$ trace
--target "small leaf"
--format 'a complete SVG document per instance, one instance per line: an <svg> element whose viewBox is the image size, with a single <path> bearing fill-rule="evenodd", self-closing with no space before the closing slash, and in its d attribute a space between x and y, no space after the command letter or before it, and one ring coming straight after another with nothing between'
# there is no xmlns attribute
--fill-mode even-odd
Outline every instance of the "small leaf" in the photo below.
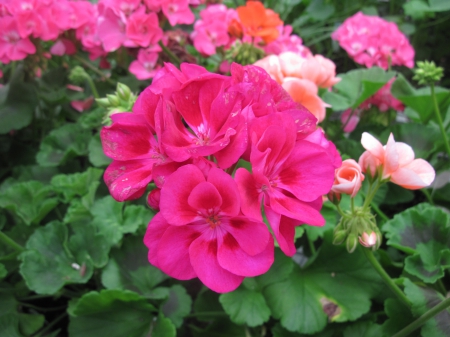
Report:
<svg viewBox="0 0 450 337"><path fill-rule="evenodd" d="M166 302L162 305L161 309L165 316L169 318L174 324L178 329L182 325L184 317L189 314L192 305L192 301L191 297L187 294L186 289L180 285L173 285L169 290L169 297Z"/></svg>
<svg viewBox="0 0 450 337"><path fill-rule="evenodd" d="M91 139L88 146L89 154L89 160L92 165L96 167L104 167L110 164L112 160L112 159L108 157L104 154L103 149L101 142L99 133L94 136Z"/></svg>
<svg viewBox="0 0 450 337"><path fill-rule="evenodd" d="M151 334L152 337L175 337L176 335L176 329L174 325L170 319L164 317L164 315L160 313L156 321Z"/></svg>
<svg viewBox="0 0 450 337"><path fill-rule="evenodd" d="M352 325L346 328L344 331L343 337L377 337L381 336L381 326L372 322L359 322L357 323Z"/></svg>
<svg viewBox="0 0 450 337"><path fill-rule="evenodd" d="M90 130L83 129L80 125L68 123L59 128L52 130L43 140L40 145L40 149L36 157L37 162L42 166L47 167L51 167L58 166L77 156L86 155L88 152L88 144L92 136Z"/></svg>
<svg viewBox="0 0 450 337"><path fill-rule="evenodd" d="M96 337L100 336L117 337L143 337L148 334L154 314L156 310L146 299L131 291L111 290L103 290L100 292L90 292L84 295L79 299L69 303L68 311L70 315L69 334L72 337Z"/></svg>
<svg viewBox="0 0 450 337"><path fill-rule="evenodd" d="M382 336L392 336L415 320L414 319L409 308L404 304L398 300L393 298L388 298L384 304L384 310L389 318L383 323L382 328L384 335Z"/></svg>
<svg viewBox="0 0 450 337"><path fill-rule="evenodd" d="M27 225L39 223L58 203L57 198L50 197L54 190L49 186L47 186L37 181L27 181L29 182L17 183L12 185L0 194L0 206L9 210L21 218Z"/></svg>
<svg viewBox="0 0 450 337"><path fill-rule="evenodd" d="M42 328L45 322L45 317L44 315L32 314L26 314L20 313L22 314L18 314L19 320L19 327L21 332L27 336L31 336L32 335L40 329Z"/></svg>
<svg viewBox="0 0 450 337"><path fill-rule="evenodd" d="M19 330L19 320L18 315L14 314L5 314L7 315L0 316L0 330L2 334L2 337L23 337L25 336L21 334Z"/></svg>
<svg viewBox="0 0 450 337"><path fill-rule="evenodd" d="M8 272L4 265L0 263L0 280L1 280L5 277L7 276Z"/></svg>
<svg viewBox="0 0 450 337"><path fill-rule="evenodd" d="M259 291L250 290L242 286L232 292L220 295L219 299L225 311L230 317L233 322L237 324L245 324L251 327L255 327L261 325L265 322L267 322L270 317L271 312L263 296Z"/></svg>

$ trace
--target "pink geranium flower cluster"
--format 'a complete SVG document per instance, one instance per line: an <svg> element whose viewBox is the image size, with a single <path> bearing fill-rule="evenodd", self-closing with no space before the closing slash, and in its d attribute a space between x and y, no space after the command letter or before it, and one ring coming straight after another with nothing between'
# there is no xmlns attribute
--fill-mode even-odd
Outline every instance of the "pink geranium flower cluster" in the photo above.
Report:
<svg viewBox="0 0 450 337"><path fill-rule="evenodd" d="M210 73L200 66L183 63L180 71L169 63L157 72L151 85L140 94L131 113L112 114L112 125L102 128L101 135L104 153L114 160L106 170L104 177L111 194L118 201L132 200L143 195L152 180L158 188L148 195L148 202L160 212L150 221L144 240L149 250L148 261L174 278L185 280L197 277L207 286L217 292L227 292L236 289L245 277L259 275L269 270L274 258L272 236L263 221L262 206L274 236L283 252L291 257L295 252L294 240L295 226L303 224L322 226L325 222L319 211L322 205L322 195L328 193L333 183L335 169L341 165L341 159L335 147L316 126L316 117L294 102L286 92L261 68L254 66L231 65L231 77ZM251 172L241 166L242 161L250 162Z"/></svg>
<svg viewBox="0 0 450 337"><path fill-rule="evenodd" d="M215 4L207 7L200 12L200 20L197 20L194 25L194 30L191 35L195 48L202 54L208 56L215 55L217 47L222 47L227 50L236 39L236 35L241 34L240 39L245 42L252 42L256 44L261 44L264 51L268 54L273 54L277 55L286 51L291 51L303 56L307 56L311 54L308 48L303 45L300 37L292 33L292 27L289 25L281 25L278 27L279 33L278 37L273 41L267 44L263 42L263 38L257 38L247 35L245 30L242 26L237 11L222 4Z"/></svg>
<svg viewBox="0 0 450 337"><path fill-rule="evenodd" d="M360 12L347 19L332 35L332 38L338 41L341 47L347 51L347 52L354 61L367 67L378 66L384 69L388 69L390 65L402 65L411 68L414 66L414 50L405 35L400 31L395 23L389 22L377 16L368 16Z"/></svg>

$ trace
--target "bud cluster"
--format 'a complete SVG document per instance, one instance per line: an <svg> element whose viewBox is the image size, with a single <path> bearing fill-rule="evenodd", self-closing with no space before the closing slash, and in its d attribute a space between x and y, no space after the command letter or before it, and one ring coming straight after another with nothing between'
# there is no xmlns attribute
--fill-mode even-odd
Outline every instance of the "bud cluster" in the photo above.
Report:
<svg viewBox="0 0 450 337"><path fill-rule="evenodd" d="M382 235L376 224L373 214L371 214L370 210L362 208L355 208L354 212L344 214L339 223L334 230L334 235L333 244L338 245L345 242L348 252L351 253L355 250L359 241L361 245L369 248L370 246L374 251L380 247L382 240Z"/></svg>
<svg viewBox="0 0 450 337"><path fill-rule="evenodd" d="M423 85L428 84L433 84L441 79L443 75L443 68L437 66L432 60L431 62L427 61L417 61L417 67L414 71L415 75L413 78L414 80L418 81L418 83Z"/></svg>
<svg viewBox="0 0 450 337"><path fill-rule="evenodd" d="M240 41L236 41L229 50L227 50L225 55L225 59L231 63L234 62L244 65L253 64L257 61L263 58L265 54L263 50L256 47L252 44L248 43L241 43Z"/></svg>
<svg viewBox="0 0 450 337"><path fill-rule="evenodd" d="M130 88L124 84L118 82L115 94L107 94L105 98L95 99L98 105L107 109L107 113L104 118L103 121L104 124L111 124L110 120L110 116L116 113L123 112L131 112L133 106L137 98L137 96L131 92Z"/></svg>

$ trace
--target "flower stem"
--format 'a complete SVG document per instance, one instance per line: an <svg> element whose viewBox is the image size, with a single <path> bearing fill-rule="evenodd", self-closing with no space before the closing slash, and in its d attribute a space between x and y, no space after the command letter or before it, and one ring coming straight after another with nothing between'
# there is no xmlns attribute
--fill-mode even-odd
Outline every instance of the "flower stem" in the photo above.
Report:
<svg viewBox="0 0 450 337"><path fill-rule="evenodd" d="M89 62L87 61L83 58L75 54L76 55L72 55L72 57L94 72L99 75L103 79L110 84L114 85L115 84L114 81L106 77L104 73L102 72Z"/></svg>
<svg viewBox="0 0 450 337"><path fill-rule="evenodd" d="M170 59L175 63L178 68L181 63L181 60L169 49L160 41L158 43L159 45L163 50L165 54L167 54Z"/></svg>
<svg viewBox="0 0 450 337"><path fill-rule="evenodd" d="M403 337L407 336L412 332L423 325L425 323L430 319L445 309L450 306L450 298L446 298L446 299L429 310L410 324L404 328L392 337Z"/></svg>
<svg viewBox="0 0 450 337"><path fill-rule="evenodd" d="M385 221L389 221L390 220L388 216L382 211L380 209L375 203L371 203L371 207L377 214L379 216Z"/></svg>
<svg viewBox="0 0 450 337"><path fill-rule="evenodd" d="M54 326L63 319L64 319L67 314L67 312L64 312L53 321L48 325L37 333L38 334L33 335L33 337L40 337L44 335L46 333L51 330L53 326Z"/></svg>
<svg viewBox="0 0 450 337"><path fill-rule="evenodd" d="M315 246L314 247L314 243L310 238L310 236L309 236L307 231L305 231L305 233L307 237L308 242L310 250L311 250L311 253L313 256L316 255L317 252Z"/></svg>
<svg viewBox="0 0 450 337"><path fill-rule="evenodd" d="M386 272L375 257L371 249L363 248L363 251L367 258L374 268L378 273L386 284L394 293L403 304L409 308L411 307L411 303L406 296L395 283L392 279Z"/></svg>
<svg viewBox="0 0 450 337"><path fill-rule="evenodd" d="M431 205L434 205L434 202L431 195L427 189L423 188L419 190L424 194L428 201Z"/></svg>
<svg viewBox="0 0 450 337"><path fill-rule="evenodd" d="M442 136L444 140L444 145L449 156L450 154L450 146L448 138L444 128L439 107L435 93L434 84L435 83L431 83L430 85L431 91L431 95L433 100L434 108L435 113Z"/></svg>
<svg viewBox="0 0 450 337"><path fill-rule="evenodd" d="M0 241L1 241L9 246L15 250L19 252L21 252L25 250L22 246L17 243L4 233L0 231Z"/></svg>

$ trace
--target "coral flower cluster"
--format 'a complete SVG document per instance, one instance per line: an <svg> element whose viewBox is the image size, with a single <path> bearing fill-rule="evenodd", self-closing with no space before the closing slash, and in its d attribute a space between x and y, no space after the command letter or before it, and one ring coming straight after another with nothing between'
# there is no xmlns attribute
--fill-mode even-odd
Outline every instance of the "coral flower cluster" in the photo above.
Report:
<svg viewBox="0 0 450 337"><path fill-rule="evenodd" d="M149 194L148 201L159 213L150 221L144 240L149 250L149 261L169 275L182 280L198 277L205 285L217 292L227 292L236 289L245 277L259 275L269 270L274 258L274 237L285 254L292 256L296 251L294 241L295 226L306 224L317 226L325 225L321 215L322 195L328 193L333 183L335 169L341 165L341 159L335 147L316 126L316 117L297 103L260 67L231 65L231 77L210 73L200 66L183 63L180 70L167 63L155 76L151 85L140 94L131 113L112 114L112 125L102 128L101 135L104 152L113 160L103 176L112 195L118 202L138 198L146 192L148 184L153 181L158 188ZM263 221L262 207L271 229L273 237Z"/></svg>
<svg viewBox="0 0 450 337"><path fill-rule="evenodd" d="M354 61L367 67L378 66L387 70L390 65L402 65L411 68L414 66L414 50L405 35L400 31L395 23L389 22L377 16L368 16L360 12L347 19L332 35L332 38L338 41L341 47L346 50L349 55Z"/></svg>
<svg viewBox="0 0 450 337"><path fill-rule="evenodd" d="M303 105L314 114L319 123L325 118L327 105L321 99L318 95L318 88L329 88L340 81L336 76L335 65L332 61L320 55L311 55L303 57L296 53L292 52L284 52L279 55L270 55L256 62L255 65L259 66L266 70L271 76L275 80L288 92L295 101Z"/></svg>

